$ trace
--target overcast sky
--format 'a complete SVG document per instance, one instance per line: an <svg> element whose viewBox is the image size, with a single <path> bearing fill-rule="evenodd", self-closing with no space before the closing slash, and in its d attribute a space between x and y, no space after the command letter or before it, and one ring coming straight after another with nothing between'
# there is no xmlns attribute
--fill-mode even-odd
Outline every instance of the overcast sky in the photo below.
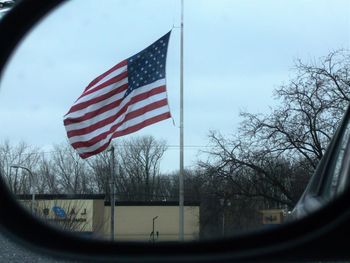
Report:
<svg viewBox="0 0 350 263"><path fill-rule="evenodd" d="M188 168L196 161L198 149L208 144L208 130L218 130L225 134L232 134L239 124L239 111L266 112L273 104L272 91L278 86L287 82L293 74L292 70L295 59L299 58L306 62L312 61L336 49L349 48L350 32L350 1L333 0L329 1L313 0L268 1L198 0L185 0L185 47L184 51L185 145L194 147L185 147L185 164ZM170 38L167 62L167 86L169 102L175 125L168 119L126 137L152 134L158 139L165 139L170 146L161 165L163 171L172 171L178 169L179 143L179 74L180 8L180 0L153 0L117 1L75 0L66 3L45 19L25 38L12 58L1 81L0 92L0 140L9 139L13 144L23 140L48 152L54 144L65 142L66 136L62 117L90 81L114 65L140 51L159 38L175 26Z"/></svg>

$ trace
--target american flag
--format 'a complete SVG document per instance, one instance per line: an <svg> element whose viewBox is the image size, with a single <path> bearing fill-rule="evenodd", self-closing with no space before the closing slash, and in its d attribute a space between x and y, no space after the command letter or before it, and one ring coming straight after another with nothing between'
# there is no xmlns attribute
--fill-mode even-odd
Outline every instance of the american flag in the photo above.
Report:
<svg viewBox="0 0 350 263"><path fill-rule="evenodd" d="M82 94L75 102L68 112L64 117L64 124L70 144L83 159L99 153L106 149L113 138L125 135L141 129L147 126L171 117L167 99L165 74L167 50L170 35L171 31L145 49L133 56L119 63L95 79L87 86Z"/></svg>

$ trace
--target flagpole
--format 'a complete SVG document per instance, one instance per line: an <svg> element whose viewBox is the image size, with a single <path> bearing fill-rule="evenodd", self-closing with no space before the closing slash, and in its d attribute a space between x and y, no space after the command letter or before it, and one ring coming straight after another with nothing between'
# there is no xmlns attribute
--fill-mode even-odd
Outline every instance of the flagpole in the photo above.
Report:
<svg viewBox="0 0 350 263"><path fill-rule="evenodd" d="M110 236L111 234L111 240L114 241L115 223L115 211L114 213L115 207L115 192L114 194L115 188L115 178L114 165L115 161L114 146L111 146L110 150L111 152L111 199L110 197L111 203L111 231Z"/></svg>
<svg viewBox="0 0 350 263"><path fill-rule="evenodd" d="M183 41L183 37L184 25L183 21L184 15L184 2L185 1L181 0L181 28L180 51L180 161L179 184L179 240L182 241L184 240L184 174L183 176L184 170L184 136L183 132L184 128L183 115Z"/></svg>

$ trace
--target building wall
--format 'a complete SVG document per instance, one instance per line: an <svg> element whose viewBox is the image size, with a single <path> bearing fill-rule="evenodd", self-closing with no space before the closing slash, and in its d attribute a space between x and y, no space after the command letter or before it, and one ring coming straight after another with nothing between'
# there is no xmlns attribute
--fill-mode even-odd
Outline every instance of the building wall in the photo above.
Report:
<svg viewBox="0 0 350 263"><path fill-rule="evenodd" d="M125 240L152 241L153 239L151 235L153 228L153 218L157 217L154 221L154 229L155 235L154 237L156 241L174 241L179 239L179 206L115 206L115 240ZM199 238L199 206L185 206L184 211L185 215L184 228L184 236L185 240L194 240ZM110 206L106 206L104 212L106 224L105 223L104 231L106 238L110 238Z"/></svg>
<svg viewBox="0 0 350 263"><path fill-rule="evenodd" d="M153 237L151 233L153 229L153 218L157 217L154 221L154 241L174 241L179 239L179 207L173 202L162 202L159 204L143 202L144 203L124 202L115 206L115 240L136 241L153 241ZM110 224L111 220L110 215L111 205L105 205L104 199L80 198L62 198L56 197L46 198L44 194L34 201L34 208L36 215L42 218L48 222L60 227L67 231L71 231L88 233L97 238L110 239ZM195 240L199 238L199 231L200 227L199 220L199 205L185 206L184 209L184 236L185 240ZM29 197L21 200L22 204L30 210L32 202Z"/></svg>
<svg viewBox="0 0 350 263"><path fill-rule="evenodd" d="M105 234L104 235L104 230L105 224L109 224L107 223L105 218L104 211L105 211L104 200L94 200L93 205L93 228L94 236L101 238L103 238Z"/></svg>
<svg viewBox="0 0 350 263"><path fill-rule="evenodd" d="M265 225L275 225L282 224L284 221L283 209L269 209L267 210L262 210L260 211L262 215L262 224Z"/></svg>
<svg viewBox="0 0 350 263"><path fill-rule="evenodd" d="M88 232L94 232L93 221L93 206L94 200L70 199L58 200L60 199L52 200L44 200L35 200L34 205L34 213L41 218L46 221L62 228L69 231ZM30 209L31 207L31 201L24 201L24 205Z"/></svg>

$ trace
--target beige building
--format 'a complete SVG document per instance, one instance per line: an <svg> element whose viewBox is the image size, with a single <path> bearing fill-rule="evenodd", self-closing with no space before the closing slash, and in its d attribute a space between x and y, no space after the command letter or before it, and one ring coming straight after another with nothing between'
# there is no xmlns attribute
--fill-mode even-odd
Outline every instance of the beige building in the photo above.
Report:
<svg viewBox="0 0 350 263"><path fill-rule="evenodd" d="M284 214L282 209L269 209L267 210L262 210L260 211L262 215L262 224L265 225L275 225L282 224L284 221Z"/></svg>
<svg viewBox="0 0 350 263"><path fill-rule="evenodd" d="M107 239L111 237L110 228L111 230L111 208L110 203L104 201L105 195L36 195L33 203L30 195L20 195L19 198L25 206L29 208L33 207L33 212L38 216L47 222L57 225L65 230L78 232L90 236ZM115 227L114 236L115 240L138 241L173 241L178 240L179 226L179 211L178 202L158 201L160 202L117 202L115 208ZM200 214L199 203L185 203L184 212L185 212L184 231L184 236L185 240L195 240L199 238L199 216Z"/></svg>

